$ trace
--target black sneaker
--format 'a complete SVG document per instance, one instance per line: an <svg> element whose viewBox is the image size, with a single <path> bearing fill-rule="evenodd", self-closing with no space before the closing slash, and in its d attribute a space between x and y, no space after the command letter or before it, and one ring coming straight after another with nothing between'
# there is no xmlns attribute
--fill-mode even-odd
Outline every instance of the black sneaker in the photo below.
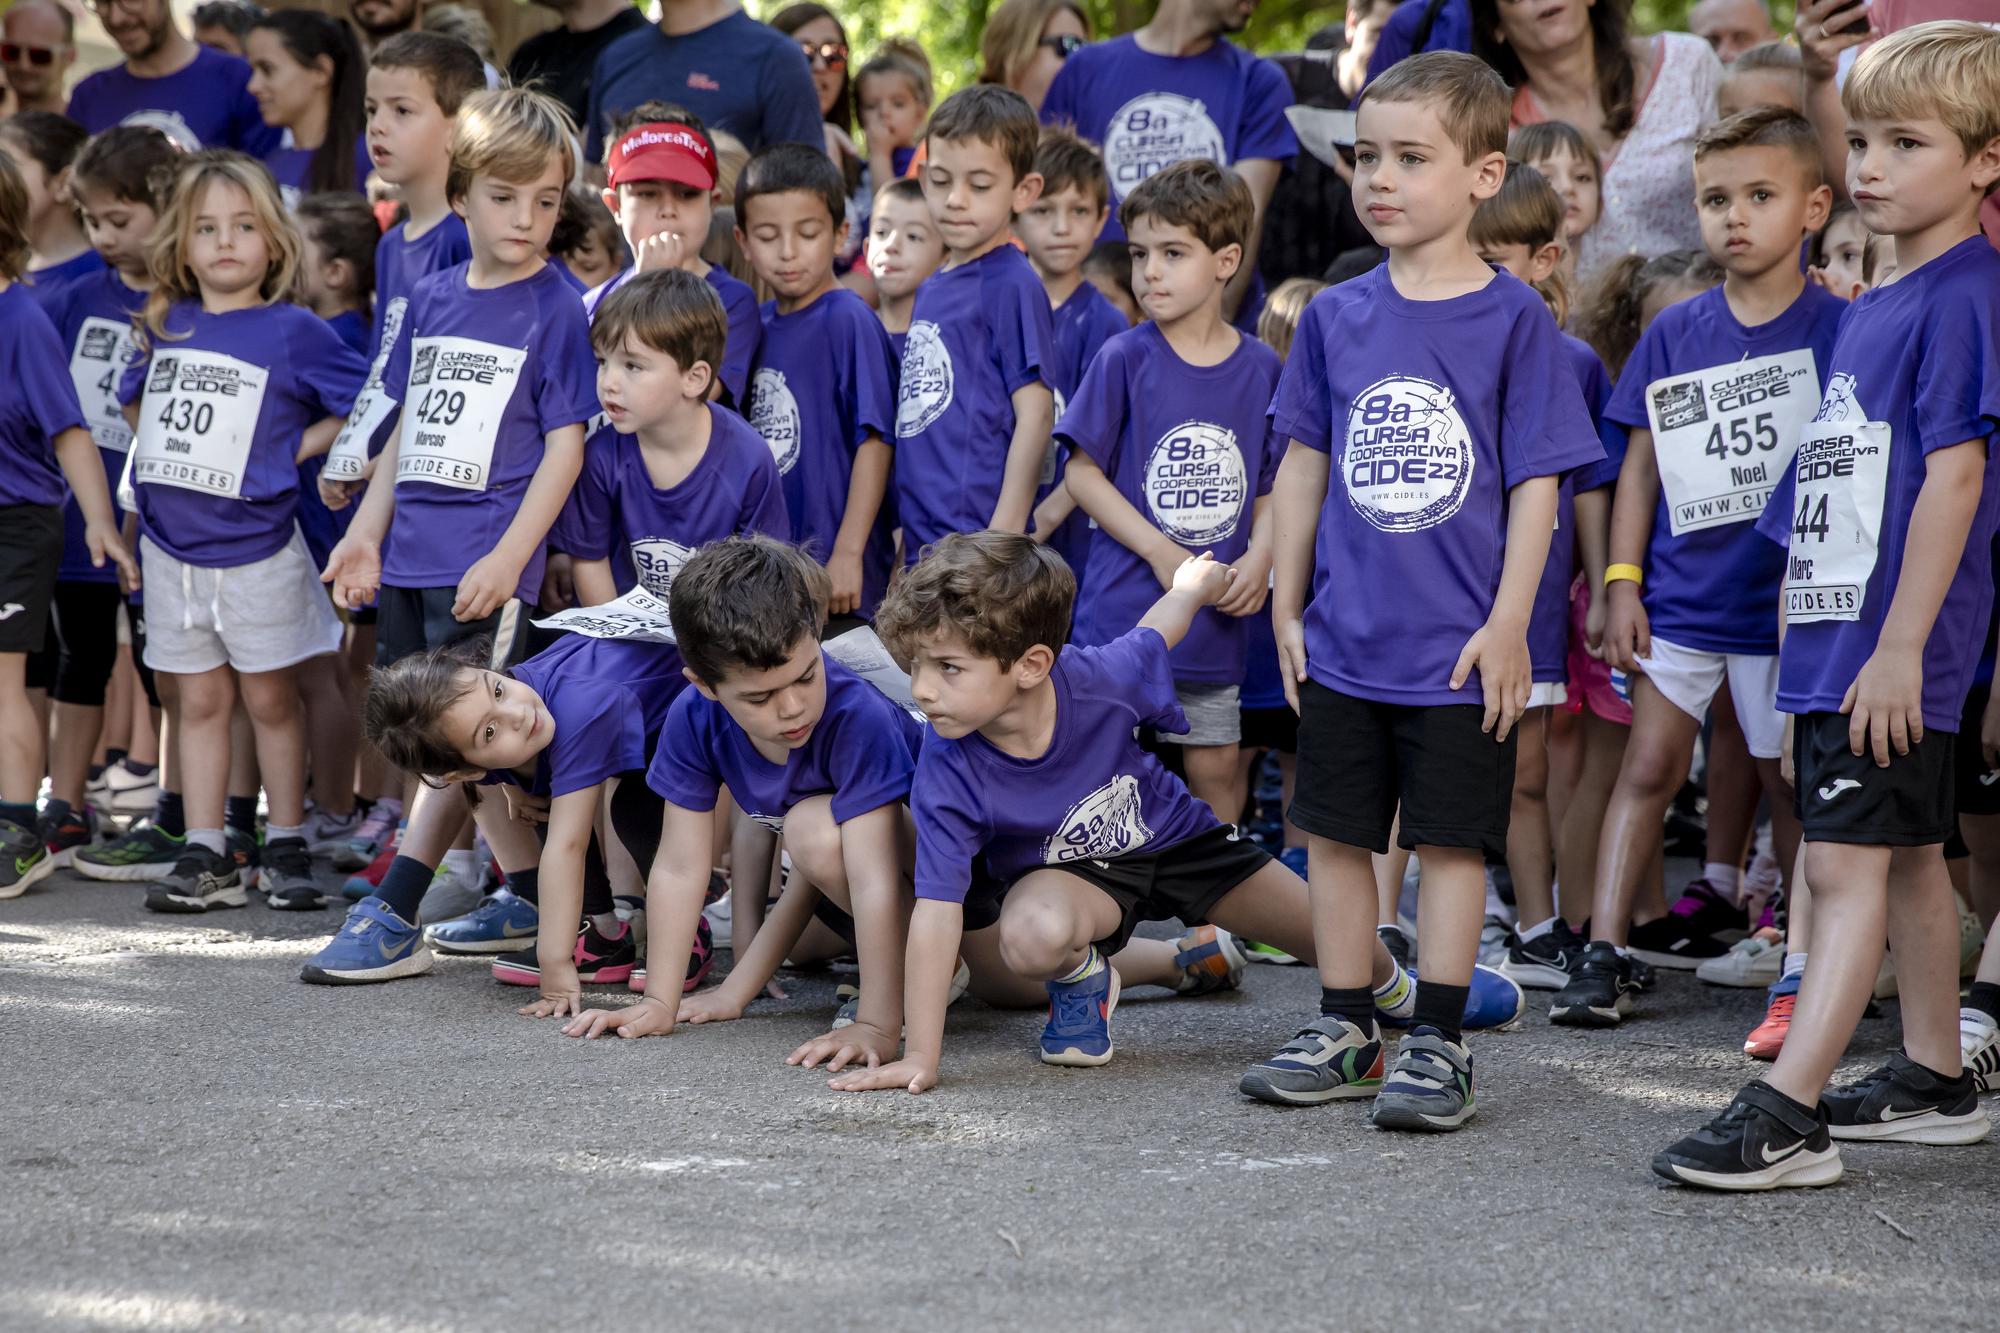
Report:
<svg viewBox="0 0 2000 1333"><path fill-rule="evenodd" d="M1656 1155L1651 1166L1658 1176L1680 1183L1718 1191L1759 1191L1782 1187L1824 1186L1840 1179L1843 1169L1839 1151L1829 1136L1824 1103L1810 1114L1760 1081L1749 1083L1720 1115L1701 1129Z"/></svg>
<svg viewBox="0 0 2000 1333"><path fill-rule="evenodd" d="M1632 926L1628 936L1629 952L1654 966L1692 971L1709 958L1721 956L1744 932L1748 920L1741 908L1735 907L1703 881L1696 881L1672 906L1667 914L1653 921Z"/></svg>
<svg viewBox="0 0 2000 1333"><path fill-rule="evenodd" d="M299 911L324 909L328 900L315 881L307 844L300 838L285 838L269 842L261 850L261 885L271 910Z"/></svg>
<svg viewBox="0 0 2000 1333"><path fill-rule="evenodd" d="M1525 989L1560 990L1568 984L1580 962L1587 941L1559 918L1550 929L1530 940L1514 939L1496 966L1497 970Z"/></svg>
<svg viewBox="0 0 2000 1333"><path fill-rule="evenodd" d="M1991 1127L1987 1113L1979 1102L1973 1076L1963 1069L1957 1078L1947 1080L1897 1051L1885 1065L1852 1084L1829 1088L1824 1095L1832 1138L1843 1140L1901 1142L1940 1145L1970 1144L1986 1137Z"/></svg>
<svg viewBox="0 0 2000 1333"><path fill-rule="evenodd" d="M1653 990L1657 984L1657 973L1652 965L1628 953L1625 957L1634 990L1641 993Z"/></svg>
<svg viewBox="0 0 2000 1333"><path fill-rule="evenodd" d="M183 850L172 871L148 890L144 901L147 909L167 913L200 913L224 907L244 907L247 903L247 895L234 858L191 843Z"/></svg>
<svg viewBox="0 0 2000 1333"><path fill-rule="evenodd" d="M1628 963L1608 941L1587 944L1571 978L1550 1005L1550 1020L1559 1024L1587 1027L1614 1027L1631 1011L1634 988Z"/></svg>

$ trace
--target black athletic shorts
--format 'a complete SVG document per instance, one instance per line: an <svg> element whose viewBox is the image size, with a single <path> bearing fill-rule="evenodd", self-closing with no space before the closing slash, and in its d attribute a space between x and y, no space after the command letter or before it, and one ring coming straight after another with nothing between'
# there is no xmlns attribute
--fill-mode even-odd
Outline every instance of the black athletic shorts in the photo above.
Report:
<svg viewBox="0 0 2000 1333"><path fill-rule="evenodd" d="M456 587L412 589L384 585L379 589L376 665L386 666L424 651L485 637L491 640L490 669L500 670L530 656L529 638L535 606L512 598L490 615L477 621L459 622L450 611L458 596Z"/></svg>
<svg viewBox="0 0 2000 1333"><path fill-rule="evenodd" d="M1214 905L1272 861L1271 855L1247 839L1239 838L1231 825L1218 826L1163 848L1103 860L1079 859L1040 869L1058 869L1085 880L1112 898L1120 906L1121 921L1113 933L1093 942L1106 957L1123 948L1140 922L1177 919L1192 925L1205 923Z"/></svg>
<svg viewBox="0 0 2000 1333"><path fill-rule="evenodd" d="M1401 806L1399 845L1406 849L1428 846L1480 849L1489 859L1504 858L1515 770L1518 732L1499 742L1482 730L1483 705L1398 705L1354 698L1309 680L1300 686L1301 709L1297 771L1290 820L1303 831L1382 854Z"/></svg>
<svg viewBox="0 0 2000 1333"><path fill-rule="evenodd" d="M1286 754L1295 754L1298 748L1299 718L1288 705L1267 708L1241 708L1241 751L1272 750Z"/></svg>
<svg viewBox="0 0 2000 1333"><path fill-rule="evenodd" d="M49 635L49 615L64 543L64 524L61 506L23 504L0 506L0 652L34 654L43 650Z"/></svg>
<svg viewBox="0 0 2000 1333"><path fill-rule="evenodd" d="M1848 715L1822 712L1797 716L1794 732L1798 811L1806 841L1893 847L1936 845L1948 841L1956 826L1955 776L1957 735L1928 729L1906 756L1891 751L1888 768L1877 767L1871 752L1858 757L1850 751Z"/></svg>
<svg viewBox="0 0 2000 1333"><path fill-rule="evenodd" d="M53 620L57 649L49 696L58 702L89 707L102 707L117 658L117 624L122 595L115 583L71 581L56 584Z"/></svg>
<svg viewBox="0 0 2000 1333"><path fill-rule="evenodd" d="M1980 741L1983 718L1990 694L1990 684L1974 685L1964 707L1959 735L1963 739L1955 747L1955 797L1957 813L1976 816L2000 814L2000 769L1988 768Z"/></svg>

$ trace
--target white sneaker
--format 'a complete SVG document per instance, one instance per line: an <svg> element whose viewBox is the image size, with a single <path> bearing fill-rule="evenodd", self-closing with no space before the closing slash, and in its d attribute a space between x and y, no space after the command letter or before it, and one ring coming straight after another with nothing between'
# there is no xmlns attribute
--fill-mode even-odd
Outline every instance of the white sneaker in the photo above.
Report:
<svg viewBox="0 0 2000 1333"><path fill-rule="evenodd" d="M1509 924L1504 917L1490 913L1483 920L1476 961L1483 966L1495 967L1506 958L1511 932Z"/></svg>
<svg viewBox="0 0 2000 1333"><path fill-rule="evenodd" d="M1743 988L1764 988L1776 981L1782 973L1785 940L1777 931L1767 928L1732 945L1727 953L1703 961L1696 969L1696 976L1700 981L1714 985Z"/></svg>
<svg viewBox="0 0 2000 1333"><path fill-rule="evenodd" d="M362 815L358 807L344 816L333 814L317 806L310 806L306 813L302 835L310 853L315 856L331 856L335 850L346 847L362 822Z"/></svg>
<svg viewBox="0 0 2000 1333"><path fill-rule="evenodd" d="M1973 1075L1976 1093L1988 1093L2000 1088L2000 1026L1996 1026L1994 1019L1978 1009L1961 1008L1959 1020L1962 1064Z"/></svg>
<svg viewBox="0 0 2000 1333"><path fill-rule="evenodd" d="M440 864L419 905L418 916L422 923L437 923L452 920L468 915L480 904L482 876L476 867L469 881L456 874L449 864Z"/></svg>
<svg viewBox="0 0 2000 1333"><path fill-rule="evenodd" d="M730 948L732 939L733 913L731 897L727 893L717 901L706 906L703 910L703 916L708 920L711 930L712 947L719 949Z"/></svg>
<svg viewBox="0 0 2000 1333"><path fill-rule="evenodd" d="M117 815L134 816L150 813L157 802L159 793L157 766L153 772L143 776L134 773L121 761L106 768L102 775L105 791L105 802L112 813Z"/></svg>

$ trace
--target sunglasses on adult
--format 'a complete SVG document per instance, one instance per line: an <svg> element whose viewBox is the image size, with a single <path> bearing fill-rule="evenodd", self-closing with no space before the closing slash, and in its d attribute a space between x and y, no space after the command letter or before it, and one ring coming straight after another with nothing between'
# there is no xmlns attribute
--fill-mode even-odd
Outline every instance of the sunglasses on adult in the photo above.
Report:
<svg viewBox="0 0 2000 1333"><path fill-rule="evenodd" d="M102 15L118 9L131 15L141 13L149 8L153 0L83 0L84 6L92 14Z"/></svg>
<svg viewBox="0 0 2000 1333"><path fill-rule="evenodd" d="M1065 60L1082 48L1087 44L1084 38L1073 33L1042 38L1037 45L1049 49L1056 53L1059 59Z"/></svg>
<svg viewBox="0 0 2000 1333"><path fill-rule="evenodd" d="M835 70L844 68L848 60L849 48L843 43L829 41L820 43L801 42L800 47L810 65L822 65L828 69Z"/></svg>
<svg viewBox="0 0 2000 1333"><path fill-rule="evenodd" d="M8 42L0 42L0 64L15 65L25 64L36 67L46 67L52 65L60 48L55 48Z"/></svg>

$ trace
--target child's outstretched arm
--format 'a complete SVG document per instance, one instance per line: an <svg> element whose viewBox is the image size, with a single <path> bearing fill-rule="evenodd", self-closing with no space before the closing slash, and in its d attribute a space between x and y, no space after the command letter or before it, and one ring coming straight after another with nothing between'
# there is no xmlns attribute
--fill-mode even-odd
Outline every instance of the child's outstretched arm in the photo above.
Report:
<svg viewBox="0 0 2000 1333"><path fill-rule="evenodd" d="M647 991L642 1001L618 1010L591 1009L580 1013L563 1028L565 1035L594 1038L613 1028L624 1038L671 1034L678 1015L687 960L693 947L713 859L713 817L709 811L691 811L667 801L664 809L659 850L648 875L646 901L649 926Z"/></svg>
<svg viewBox="0 0 2000 1333"><path fill-rule="evenodd" d="M1038 380L1015 390L1011 397L1016 421L1007 453L999 499L989 523L991 528L1025 534L1029 526L1035 494L1054 423L1053 395L1046 384Z"/></svg>
<svg viewBox="0 0 2000 1333"><path fill-rule="evenodd" d="M952 977L956 971L963 934L963 904L931 899L918 899L912 913L906 959L905 1006L905 1050L902 1060L875 1067L849 1070L829 1080L829 1087L842 1092L904 1088L915 1095L936 1086Z"/></svg>
<svg viewBox="0 0 2000 1333"><path fill-rule="evenodd" d="M603 783L583 790L565 793L551 802L539 870L539 913L536 948L540 974L539 999L517 1010L529 1017L560 1017L582 1013L580 982L574 960L574 950L581 917L586 854Z"/></svg>
<svg viewBox="0 0 2000 1333"><path fill-rule="evenodd" d="M62 431L54 441L54 451L85 520L85 538L93 565L100 568L109 561L122 576L128 589L137 589L140 577L138 566L120 533L98 449L88 430L79 426Z"/></svg>
<svg viewBox="0 0 2000 1333"><path fill-rule="evenodd" d="M731 970L721 984L681 998L677 1022L693 1025L741 1019L749 1004L761 996L813 919L814 909L823 895L807 878L795 872L787 880L783 892L747 948L735 954Z"/></svg>
<svg viewBox="0 0 2000 1333"><path fill-rule="evenodd" d="M1163 590L1171 588L1177 571L1190 554L1138 511L1087 453L1073 448L1068 464L1066 483L1077 504L1097 525L1099 530L1146 561Z"/></svg>
<svg viewBox="0 0 2000 1333"><path fill-rule="evenodd" d="M495 548L475 562L461 579L451 614L461 622L476 621L494 613L513 596L523 569L540 551L582 468L585 426L579 422L547 433L544 451L516 513Z"/></svg>
<svg viewBox="0 0 2000 1333"><path fill-rule="evenodd" d="M1523 479L1509 493L1509 526L1499 589L1487 620L1465 645L1449 679L1452 689L1462 688L1475 667L1481 671L1485 710L1482 729L1503 742L1525 709L1532 686L1532 669L1526 638L1534 595L1545 567L1554 530L1559 482L1553 475Z"/></svg>
<svg viewBox="0 0 2000 1333"><path fill-rule="evenodd" d="M1170 588L1139 620L1138 625L1158 631L1170 650L1182 642L1198 610L1221 601L1230 588L1237 572L1231 567L1218 564L1206 553L1185 558L1176 571Z"/></svg>
<svg viewBox="0 0 2000 1333"><path fill-rule="evenodd" d="M1901 569L1875 648L1847 692L1840 711L1850 714L1850 750L1857 756L1872 752L1877 767L1888 767L1891 753L1904 754L1923 738L1923 651L1964 550L1982 495L1982 483L1987 464L1987 443L1977 438L1933 451L1925 456L1926 473L1910 518Z"/></svg>
<svg viewBox="0 0 2000 1333"><path fill-rule="evenodd" d="M1305 681L1307 665L1303 634L1303 614L1311 592L1314 567L1314 544L1319 512L1328 491L1332 459L1328 453L1292 440L1282 463L1272 492L1274 516L1272 618L1282 680L1288 704L1297 712L1299 705L1298 686Z"/></svg>
<svg viewBox="0 0 2000 1333"><path fill-rule="evenodd" d="M815 1068L823 1062L832 1073L852 1064L878 1065L894 1060L902 1031L908 920L911 907L902 851L903 804L897 800L836 825L854 923L862 989L855 1023L800 1045L786 1062Z"/></svg>

